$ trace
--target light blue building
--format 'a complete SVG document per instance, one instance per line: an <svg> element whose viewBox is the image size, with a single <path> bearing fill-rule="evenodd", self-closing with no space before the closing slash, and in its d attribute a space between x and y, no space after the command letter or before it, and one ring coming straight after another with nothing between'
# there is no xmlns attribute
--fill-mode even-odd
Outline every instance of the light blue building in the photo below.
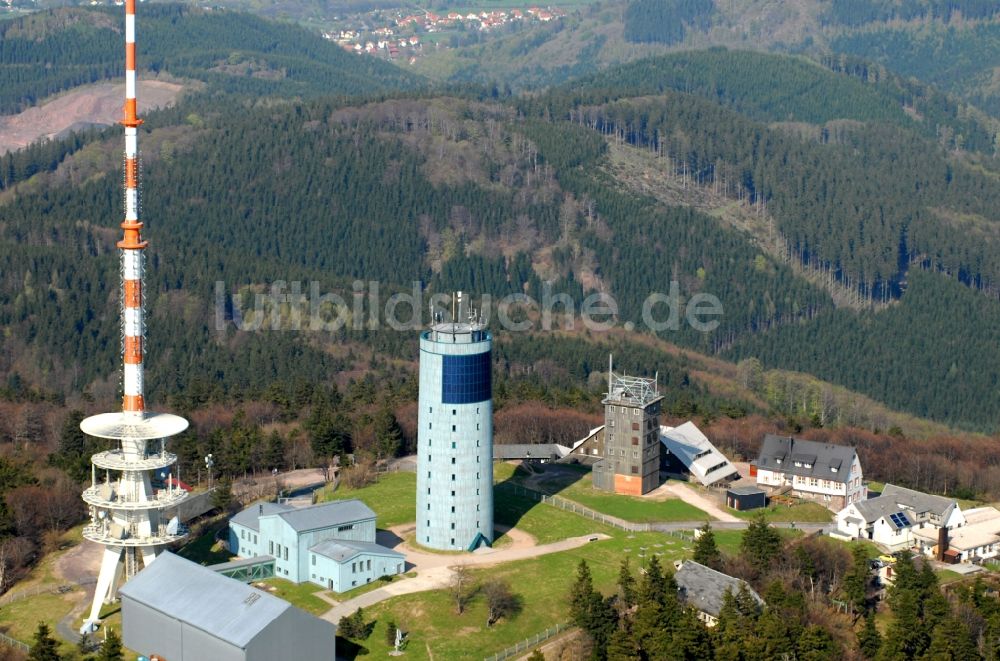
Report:
<svg viewBox="0 0 1000 661"><path fill-rule="evenodd" d="M492 336L475 317L466 315L460 291L458 298L458 321L437 323L421 335L420 341L416 541L427 547L444 550L471 550L493 542L492 441Z"/></svg>
<svg viewBox="0 0 1000 661"><path fill-rule="evenodd" d="M400 553L376 544L376 514L360 500L353 499L330 502L306 507L295 507L287 504L263 503L252 505L230 519L229 549L242 558L265 557L274 559L274 575L298 583L309 581L328 589L342 592L383 576L402 573L405 569L405 557Z"/></svg>
<svg viewBox="0 0 1000 661"><path fill-rule="evenodd" d="M344 592L382 577L400 574L405 570L405 559L402 554L374 543L336 540L329 540L313 546L310 550L310 581L325 588L338 592Z"/></svg>

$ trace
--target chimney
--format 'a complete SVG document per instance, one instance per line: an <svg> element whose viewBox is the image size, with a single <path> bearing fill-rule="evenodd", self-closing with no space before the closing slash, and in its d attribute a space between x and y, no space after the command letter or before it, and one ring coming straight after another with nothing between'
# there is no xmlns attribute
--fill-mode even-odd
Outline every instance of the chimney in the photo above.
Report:
<svg viewBox="0 0 1000 661"><path fill-rule="evenodd" d="M938 542L937 546L938 550L937 559L939 561L944 561L945 554L949 547L949 542L948 529L945 527L941 527L938 532Z"/></svg>

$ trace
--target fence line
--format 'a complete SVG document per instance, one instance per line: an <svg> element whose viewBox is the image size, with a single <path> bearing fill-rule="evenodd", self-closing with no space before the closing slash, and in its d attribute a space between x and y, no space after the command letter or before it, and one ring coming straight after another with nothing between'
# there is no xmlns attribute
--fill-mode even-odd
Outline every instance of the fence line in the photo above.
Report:
<svg viewBox="0 0 1000 661"><path fill-rule="evenodd" d="M526 652L533 647L574 626L567 623L563 623L547 629L543 632L539 633L534 636L519 642L515 645L507 648L491 656L485 657L484 661L502 661L516 655Z"/></svg>
<svg viewBox="0 0 1000 661"><path fill-rule="evenodd" d="M45 585L27 589L16 592L8 592L0 597L0 605L5 605L42 594L51 593L55 594L68 592L74 587L80 587L96 583L96 578L88 578L74 582L57 586Z"/></svg>
<svg viewBox="0 0 1000 661"><path fill-rule="evenodd" d="M690 542L694 541L693 536L685 531L675 530L660 530L650 523L638 523L607 515L560 496L546 493L517 484L503 482L495 486L512 489L515 495L529 498L585 517L628 532L644 532L657 531Z"/></svg>
<svg viewBox="0 0 1000 661"><path fill-rule="evenodd" d="M10 637L4 634L0 633L0 641L8 646L22 651L27 653L30 652L30 645Z"/></svg>
<svg viewBox="0 0 1000 661"><path fill-rule="evenodd" d="M515 495L530 498L602 523L628 532L647 532L652 529L649 523L635 523L607 515L560 496L548 494L518 485L504 482L496 485L514 490Z"/></svg>

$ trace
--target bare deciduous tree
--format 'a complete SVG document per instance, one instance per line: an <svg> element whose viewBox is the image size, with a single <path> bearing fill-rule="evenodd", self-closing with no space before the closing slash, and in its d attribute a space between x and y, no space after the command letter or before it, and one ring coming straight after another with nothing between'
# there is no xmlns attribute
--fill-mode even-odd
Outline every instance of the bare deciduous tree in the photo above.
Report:
<svg viewBox="0 0 1000 661"><path fill-rule="evenodd" d="M476 590L471 574L468 568L463 565L459 565L453 571L452 579L449 585L449 592L456 609L457 614L461 615L471 601L475 594Z"/></svg>
<svg viewBox="0 0 1000 661"><path fill-rule="evenodd" d="M490 627L502 618L516 614L521 609L521 598L512 592L508 583L500 578L486 582L482 587L482 591L486 599L487 607L487 626Z"/></svg>

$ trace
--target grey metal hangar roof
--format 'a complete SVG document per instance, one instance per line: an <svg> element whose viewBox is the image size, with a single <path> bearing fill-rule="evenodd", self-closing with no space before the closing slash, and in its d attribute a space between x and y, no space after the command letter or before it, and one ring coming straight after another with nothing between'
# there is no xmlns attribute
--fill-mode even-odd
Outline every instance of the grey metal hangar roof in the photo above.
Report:
<svg viewBox="0 0 1000 661"><path fill-rule="evenodd" d="M277 515L284 520L297 532L322 529L375 518L375 512L361 501L356 499L333 501L308 507L297 508L290 505L271 503L260 503L252 505L232 517L231 522L259 532L259 517Z"/></svg>
<svg viewBox="0 0 1000 661"><path fill-rule="evenodd" d="M328 540L315 545L308 550L312 552L340 563L348 561L361 554L377 555L401 559L405 558L404 554L398 552L375 543L338 540Z"/></svg>
<svg viewBox="0 0 1000 661"><path fill-rule="evenodd" d="M277 514L297 532L302 532L342 525L375 518L375 512L359 499L334 501L305 508L294 508Z"/></svg>
<svg viewBox="0 0 1000 661"><path fill-rule="evenodd" d="M276 618L292 606L285 601L166 551L119 589L121 595L203 631L219 639L243 649Z"/></svg>

